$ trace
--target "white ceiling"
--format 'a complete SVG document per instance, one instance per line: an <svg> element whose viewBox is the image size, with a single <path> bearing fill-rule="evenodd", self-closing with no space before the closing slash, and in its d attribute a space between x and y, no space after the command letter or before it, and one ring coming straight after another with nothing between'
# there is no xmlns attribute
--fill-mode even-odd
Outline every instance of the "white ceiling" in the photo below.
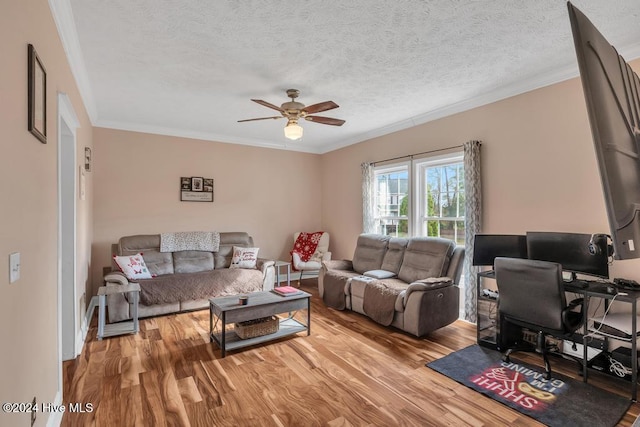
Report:
<svg viewBox="0 0 640 427"><path fill-rule="evenodd" d="M577 65L566 4L564 0L351 0L347 1L323 0L213 0L50 0L56 23L93 125L97 126L317 153L322 153L577 76ZM582 10L627 60L640 57L640 0L576 0L572 3ZM304 139L294 142L283 138L284 119L237 123L239 119L273 116L279 113L250 101L253 97L278 105L289 100L284 91L290 87L302 91L298 101L308 105L333 99L341 108L318 114L347 120L341 128L302 121Z"/></svg>

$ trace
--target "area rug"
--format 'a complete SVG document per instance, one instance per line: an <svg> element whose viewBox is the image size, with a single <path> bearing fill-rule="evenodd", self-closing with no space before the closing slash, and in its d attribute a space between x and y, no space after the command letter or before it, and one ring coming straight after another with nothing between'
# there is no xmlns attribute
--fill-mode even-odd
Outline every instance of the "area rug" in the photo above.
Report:
<svg viewBox="0 0 640 427"><path fill-rule="evenodd" d="M509 363L503 362L499 352L481 347L477 345L473 345L425 365L451 378L458 382L541 422L550 426L614 426L623 417L630 405L630 399L614 394L577 380L553 372L550 381L544 378L544 369L517 361L512 357Z"/></svg>

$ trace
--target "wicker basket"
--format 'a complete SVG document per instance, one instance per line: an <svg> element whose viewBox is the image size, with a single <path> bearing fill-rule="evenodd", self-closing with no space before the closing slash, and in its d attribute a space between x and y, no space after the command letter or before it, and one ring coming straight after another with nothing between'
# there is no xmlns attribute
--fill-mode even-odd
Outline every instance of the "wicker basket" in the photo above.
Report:
<svg viewBox="0 0 640 427"><path fill-rule="evenodd" d="M277 332L279 327L279 318L272 316L238 323L234 323L234 329L237 335L242 339L247 339L270 334Z"/></svg>

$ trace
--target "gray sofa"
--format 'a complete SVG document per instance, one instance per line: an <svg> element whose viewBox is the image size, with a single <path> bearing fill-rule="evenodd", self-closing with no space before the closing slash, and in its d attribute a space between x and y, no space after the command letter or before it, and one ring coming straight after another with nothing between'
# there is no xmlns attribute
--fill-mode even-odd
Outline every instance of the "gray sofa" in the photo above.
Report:
<svg viewBox="0 0 640 427"><path fill-rule="evenodd" d="M221 232L218 252L191 251L160 252L160 235L138 235L121 237L112 247L113 254L121 256L132 255L142 252L144 260L153 278L134 280L141 286L139 310L139 317L146 317L170 313L207 308L209 298L225 295L239 294L273 289L275 280L274 262L259 258L255 269L229 269L234 246L247 247L254 247L253 238L244 232ZM114 294L107 297L109 321L116 322L132 318L129 296L125 294ZM127 277L117 269L117 265L112 265L112 271L104 276L105 286L121 286L129 283Z"/></svg>
<svg viewBox="0 0 640 427"><path fill-rule="evenodd" d="M327 306L340 310L349 309L368 316L386 326L393 326L416 336L421 336L451 323L459 317L459 283L464 257L464 248L447 239L427 237L405 238L394 238L384 235L364 234L359 236L352 260L325 261L318 279L319 293Z"/></svg>

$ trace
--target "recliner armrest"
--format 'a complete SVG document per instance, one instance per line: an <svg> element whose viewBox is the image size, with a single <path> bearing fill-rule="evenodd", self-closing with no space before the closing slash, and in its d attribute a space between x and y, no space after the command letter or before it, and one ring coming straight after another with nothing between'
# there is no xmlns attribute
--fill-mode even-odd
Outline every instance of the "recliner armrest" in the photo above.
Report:
<svg viewBox="0 0 640 427"><path fill-rule="evenodd" d="M264 272L268 267L273 266L275 265L275 261L262 258L258 258L256 262L256 268Z"/></svg>
<svg viewBox="0 0 640 427"><path fill-rule="evenodd" d="M325 252L322 257L322 261L330 261L331 259L332 254L329 250L328 252Z"/></svg>
<svg viewBox="0 0 640 427"><path fill-rule="evenodd" d="M322 265L324 270L340 270L353 271L353 265L351 260L323 260Z"/></svg>
<svg viewBox="0 0 640 427"><path fill-rule="evenodd" d="M111 283L125 286L129 284L130 283L125 274L119 271L112 271L104 276L104 279L105 283Z"/></svg>
<svg viewBox="0 0 640 427"><path fill-rule="evenodd" d="M437 278L432 278L424 279L414 282L412 282L404 292L403 301L405 307L410 296L413 292L433 290L453 285L453 281L447 277L441 277Z"/></svg>

